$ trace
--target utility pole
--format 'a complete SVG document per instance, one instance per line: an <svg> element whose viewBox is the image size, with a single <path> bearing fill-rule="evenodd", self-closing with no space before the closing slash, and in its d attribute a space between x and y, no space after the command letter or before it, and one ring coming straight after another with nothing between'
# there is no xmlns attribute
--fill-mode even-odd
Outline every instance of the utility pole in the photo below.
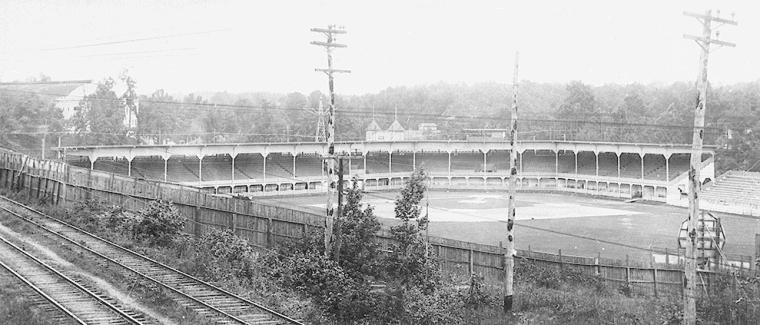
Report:
<svg viewBox="0 0 760 325"><path fill-rule="evenodd" d="M328 109L328 114L326 134L327 146L327 154L325 155L328 183L325 229L325 256L329 257L332 250L332 242L334 219L333 196L335 195L337 185L335 165L336 161L334 139L335 141L335 97L333 79L333 73L351 73L347 70L338 70L332 68L332 54L333 48L344 48L348 45L334 43L334 34L344 34L347 32L342 28L338 29L333 25L329 25L327 29L319 28L312 28L311 31L321 33L326 36L327 42L312 41L311 44L323 47L327 53L327 57L328 69L315 69L315 71L322 72L328 75L329 95L330 99Z"/></svg>
<svg viewBox="0 0 760 325"><path fill-rule="evenodd" d="M343 194L344 186L343 188L344 172L344 159L340 157L337 160L339 166L338 169L338 183L337 187L338 195L337 217L335 221L335 248L333 251L333 261L340 263L340 254L342 243L341 236L342 238L342 220L341 218L342 214Z"/></svg>
<svg viewBox="0 0 760 325"><path fill-rule="evenodd" d="M316 114L318 118L316 132L315 142L322 142L326 141L325 129L324 116L325 114L323 109L322 96L320 95L318 110Z"/></svg>
<svg viewBox="0 0 760 325"><path fill-rule="evenodd" d="M700 218L698 196L701 189L700 172L704 133L704 122L706 105L707 73L708 59L711 45L735 47L735 44L712 39L712 32L711 23L716 22L722 24L738 25L733 19L729 20L718 17L721 11L717 11L718 16L713 16L709 10L702 14L683 12L684 16L695 17L703 26L703 32L701 37L688 35L684 35L684 38L695 40L701 48L699 73L697 83L698 94L695 108L692 149L691 154L690 167L688 175L689 179L689 211L687 232L691 242L686 249L685 266L684 265L685 282L683 295L684 299L684 325L696 325L696 307L697 251L697 234L698 218ZM716 39L720 32L716 32Z"/></svg>
<svg viewBox="0 0 760 325"><path fill-rule="evenodd" d="M510 165L509 188L507 231L506 261L505 270L506 272L504 286L504 311L509 312L512 308L513 302L514 286L513 282L514 278L514 257L513 253L515 249L513 226L514 227L516 213L515 208L515 200L517 181L516 183L517 167L517 150L516 146L517 134L517 114L518 108L517 104L518 88L518 68L519 52L515 52L515 61L513 75L513 101L510 120Z"/></svg>

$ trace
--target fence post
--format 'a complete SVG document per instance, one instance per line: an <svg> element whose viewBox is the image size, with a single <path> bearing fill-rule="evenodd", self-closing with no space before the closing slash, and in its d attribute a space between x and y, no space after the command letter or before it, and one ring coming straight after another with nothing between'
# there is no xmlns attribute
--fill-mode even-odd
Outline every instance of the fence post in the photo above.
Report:
<svg viewBox="0 0 760 325"><path fill-rule="evenodd" d="M668 248L665 248L666 265L667 266L669 266L670 262L669 264L669 255Z"/></svg>
<svg viewBox="0 0 760 325"><path fill-rule="evenodd" d="M563 271L564 269L564 263L562 257L562 252L560 248L558 251L559 259L559 263L560 271Z"/></svg>
<svg viewBox="0 0 760 325"><path fill-rule="evenodd" d="M601 252L598 252L598 254L597 258L595 262L596 266L596 275L599 276L601 275Z"/></svg>
<svg viewBox="0 0 760 325"><path fill-rule="evenodd" d="M499 251L503 254L499 254L501 255L500 261L501 259L501 265L502 269L506 268L506 254L504 251L503 242L501 241L499 241Z"/></svg>
<svg viewBox="0 0 760 325"><path fill-rule="evenodd" d="M653 273L653 285L654 297L656 298L658 297L657 278L657 268L654 268L652 269Z"/></svg>
<svg viewBox="0 0 760 325"><path fill-rule="evenodd" d="M266 240L266 246L267 248L271 248L272 244L272 219L268 217L267 221Z"/></svg>
<svg viewBox="0 0 760 325"><path fill-rule="evenodd" d="M629 260L629 256L630 255L626 254L626 272L625 276L626 286L630 288L630 273Z"/></svg>
<svg viewBox="0 0 760 325"><path fill-rule="evenodd" d="M472 249L470 249L469 252L469 269L468 267L469 274L471 277L474 273L474 254Z"/></svg>
<svg viewBox="0 0 760 325"><path fill-rule="evenodd" d="M66 205L68 199L67 197L68 187L67 185L70 181L70 170L64 163L64 172L61 178L61 180L60 184L61 188L60 192L62 192L61 197L63 201L63 204Z"/></svg>
<svg viewBox="0 0 760 325"><path fill-rule="evenodd" d="M201 205L200 201L202 194L200 193L196 193L195 211L194 216L194 234L197 238L201 236L201 225L200 221Z"/></svg>
<svg viewBox="0 0 760 325"><path fill-rule="evenodd" d="M230 214L231 212L230 228L233 233L235 233L236 229L236 222L237 216L235 212L235 207L236 205L233 197L227 199L227 209ZM232 205L232 209L231 210L230 205Z"/></svg>
<svg viewBox="0 0 760 325"><path fill-rule="evenodd" d="M37 177L37 189L36 193L37 199L38 199L42 198L40 196L42 189L42 181L43 177L41 172L40 172Z"/></svg>

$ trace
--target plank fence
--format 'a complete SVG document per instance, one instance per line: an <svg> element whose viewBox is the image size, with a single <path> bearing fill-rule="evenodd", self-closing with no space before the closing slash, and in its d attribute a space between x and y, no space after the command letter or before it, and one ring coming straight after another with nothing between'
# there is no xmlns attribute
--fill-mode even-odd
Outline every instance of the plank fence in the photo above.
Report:
<svg viewBox="0 0 760 325"><path fill-rule="evenodd" d="M0 187L26 193L31 197L59 205L97 200L120 206L128 210L137 211L143 210L151 201L159 199L172 201L187 220L185 231L198 237L214 229L229 229L255 247L271 249L282 243L300 238L311 229L324 227L325 216L296 208L265 204L248 200L205 193L197 188L170 183L140 179L112 173L71 166L59 161L34 159L22 154L0 149ZM645 295L681 295L682 265L612 259L598 257L580 257L563 255L559 250L557 254L517 250L518 263L535 263L563 270L598 276L612 286L628 286L633 293ZM454 279L467 279L473 274L481 276L489 290L499 290L504 278L505 248L430 236L431 254L438 260L443 276ZM376 240L386 251L395 243L388 229L382 229L376 236ZM699 285L708 288L711 271L703 271L700 276L708 280Z"/></svg>

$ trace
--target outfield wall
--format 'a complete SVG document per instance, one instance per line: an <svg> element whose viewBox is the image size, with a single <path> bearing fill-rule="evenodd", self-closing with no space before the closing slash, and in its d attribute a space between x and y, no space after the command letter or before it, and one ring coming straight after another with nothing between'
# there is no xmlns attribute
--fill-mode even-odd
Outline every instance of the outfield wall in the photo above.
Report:
<svg viewBox="0 0 760 325"><path fill-rule="evenodd" d="M205 193L197 188L155 181L142 180L121 175L72 166L57 161L39 160L14 152L0 150L0 187L27 194L31 198L57 205L97 200L119 205L129 210L141 211L154 199L171 200L187 220L185 231L198 237L214 229L229 229L256 247L271 249L283 242L299 238L312 228L323 228L325 217L311 212L253 202L248 200ZM518 251L517 256L523 260L596 275L615 285L627 284L634 293L649 294L679 293L681 289L682 268L677 264L657 264L651 260L647 262L566 256L555 254L524 251ZM499 290L504 277L505 248L430 236L431 254L440 262L442 273L447 277L465 279L472 274L480 275L492 289ZM386 251L395 242L386 229L377 234L376 239Z"/></svg>

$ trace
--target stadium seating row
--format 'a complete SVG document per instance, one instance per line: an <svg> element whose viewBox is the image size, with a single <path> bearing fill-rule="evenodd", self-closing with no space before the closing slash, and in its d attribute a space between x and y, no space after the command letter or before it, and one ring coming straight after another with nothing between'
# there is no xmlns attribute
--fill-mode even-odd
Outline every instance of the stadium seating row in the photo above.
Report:
<svg viewBox="0 0 760 325"><path fill-rule="evenodd" d="M719 177L713 182L705 186L702 195L702 199L714 204L731 205L739 205L754 208L758 208L760 204L760 173L754 172L745 172L729 171Z"/></svg>

